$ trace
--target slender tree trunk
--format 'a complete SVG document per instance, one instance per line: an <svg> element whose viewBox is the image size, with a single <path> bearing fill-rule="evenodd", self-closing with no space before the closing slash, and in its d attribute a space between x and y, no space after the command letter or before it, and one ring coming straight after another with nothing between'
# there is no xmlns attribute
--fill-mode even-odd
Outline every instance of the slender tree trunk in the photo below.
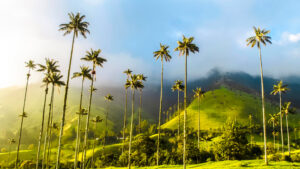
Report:
<svg viewBox="0 0 300 169"><path fill-rule="evenodd" d="M87 146L87 139L88 135L89 123L91 108L92 101L92 97L94 85L93 86L94 82L95 75L94 73L91 81L90 91L89 104L87 117L86 122L85 134L84 141L84 152L83 156L84 154L83 159L83 169L85 169L86 156ZM95 65L93 62L93 68L92 72L95 72Z"/></svg>
<svg viewBox="0 0 300 169"><path fill-rule="evenodd" d="M30 74L30 68L27 75L27 77L25 91L25 93L23 105L21 120L21 123L19 133L19 138L18 142L17 151L16 159L15 168L18 168L19 158L19 153L21 141L22 135L23 124L24 118L25 108L27 95L28 85Z"/></svg>
<svg viewBox="0 0 300 169"><path fill-rule="evenodd" d="M127 118L126 120L127 116L127 99L128 89L125 88L125 106L124 117L123 132L123 141L122 150L122 154L124 152L125 140L125 136L126 122Z"/></svg>
<svg viewBox="0 0 300 169"><path fill-rule="evenodd" d="M53 107L54 103L54 92L53 94L53 98L51 106L51 110L50 125L49 129L48 144L48 149L47 160L46 167L47 169L49 168L49 164L51 161L51 140L52 136L53 120L53 109L54 105ZM54 91L54 88L53 89Z"/></svg>
<svg viewBox="0 0 300 169"><path fill-rule="evenodd" d="M65 90L64 100L63 107L62 117L60 131L59 139L58 144L58 148L56 164L56 169L59 169L60 167L60 159L62 143L62 139L63 133L65 122L65 118L67 103L68 92L69 86L70 73L71 69L72 59L74 44L75 36L75 32L73 32L72 44L70 57L68 70L67 79Z"/></svg>
<svg viewBox="0 0 300 169"><path fill-rule="evenodd" d="M284 145L283 130L282 115L281 111L282 107L282 101L281 92L279 92L280 102L280 120L281 134L281 142L282 152L282 156L284 153Z"/></svg>
<svg viewBox="0 0 300 169"><path fill-rule="evenodd" d="M11 147L11 143L10 142L9 148L8 157L7 166L9 166L10 158Z"/></svg>
<svg viewBox="0 0 300 169"><path fill-rule="evenodd" d="M162 110L163 94L163 58L161 58L162 65L161 78L161 85L160 100L159 115L158 131L158 135L157 146L157 166L159 166L159 151L160 139L160 135L161 115Z"/></svg>
<svg viewBox="0 0 300 169"><path fill-rule="evenodd" d="M178 117L178 140L180 137L180 99L179 101L180 97L180 92L178 88L178 101L177 105Z"/></svg>
<svg viewBox="0 0 300 169"><path fill-rule="evenodd" d="M276 145L275 141L276 140L275 136L276 138L275 133L275 122L273 120L273 132L274 146L274 150L276 150L276 146L275 143Z"/></svg>
<svg viewBox="0 0 300 169"><path fill-rule="evenodd" d="M200 99L198 95L198 149L200 149Z"/></svg>
<svg viewBox="0 0 300 169"><path fill-rule="evenodd" d="M97 127L97 121L95 121L95 123L94 128L95 128L93 140L93 148L92 155L91 168L94 168L94 156L95 142L96 136L95 138Z"/></svg>
<svg viewBox="0 0 300 169"><path fill-rule="evenodd" d="M48 82L46 85L45 91L44 102L43 107L42 118L42 122L40 130L39 139L37 150L37 156L36 165L36 169L40 168L39 167L39 161L40 151L42 139L43 134L44 124L45 113L46 103L48 92Z"/></svg>
<svg viewBox="0 0 300 169"><path fill-rule="evenodd" d="M77 167L78 159L78 152L79 146L80 136L81 120L82 103L83 91L84 77L82 78L81 91L80 98L79 111L78 118L77 133L76 141L75 154L74 165L74 169L78 168Z"/></svg>
<svg viewBox="0 0 300 169"><path fill-rule="evenodd" d="M186 169L186 134L187 136L186 131L186 126L187 107L186 109L187 103L187 53L185 56L185 81L184 96L184 131L183 146L183 169Z"/></svg>
<svg viewBox="0 0 300 169"><path fill-rule="evenodd" d="M43 153L42 168L43 169L44 169L45 164L47 159L47 149L49 134L50 127L51 113L53 101L54 93L54 85L52 84L51 98L49 106L49 110L47 124L46 132L45 137L44 144Z"/></svg>
<svg viewBox="0 0 300 169"><path fill-rule="evenodd" d="M132 89L132 106L131 119L130 134L129 147L129 151L128 164L128 168L130 169L131 167L131 149L132 137L133 133L132 135L133 130L133 126L134 112L134 97L135 91L133 87Z"/></svg>
<svg viewBox="0 0 300 169"><path fill-rule="evenodd" d="M102 153L104 157L104 161L106 157L105 156L105 147L106 143L107 129L107 123L108 113L109 109L108 108L108 104L107 106L106 110L107 109L105 121L105 129L103 143L103 149Z"/></svg>
<svg viewBox="0 0 300 169"><path fill-rule="evenodd" d="M288 114L286 114L286 119L287 133L288 145L289 157L290 155L290 139L289 132L288 119Z"/></svg>
<svg viewBox="0 0 300 169"><path fill-rule="evenodd" d="M265 114L265 110L264 95L264 90L263 75L262 61L261 52L261 48L259 48L260 63L261 77L261 84L262 104L263 121L263 125L264 139L264 144L265 160L265 164L268 165L267 152L267 142L266 129L266 125L265 118L266 120Z"/></svg>
<svg viewBox="0 0 300 169"><path fill-rule="evenodd" d="M250 144L252 148L252 116L250 119Z"/></svg>
<svg viewBox="0 0 300 169"><path fill-rule="evenodd" d="M140 90L140 101L139 114L139 133L141 133L141 118L142 104L142 90Z"/></svg>

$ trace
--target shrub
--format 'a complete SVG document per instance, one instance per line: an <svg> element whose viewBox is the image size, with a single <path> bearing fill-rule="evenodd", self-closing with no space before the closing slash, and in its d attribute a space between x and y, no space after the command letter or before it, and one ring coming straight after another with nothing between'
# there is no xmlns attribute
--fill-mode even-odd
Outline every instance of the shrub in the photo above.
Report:
<svg viewBox="0 0 300 169"><path fill-rule="evenodd" d="M291 156L291 160L294 162L300 162L300 153L296 154L292 154Z"/></svg>
<svg viewBox="0 0 300 169"><path fill-rule="evenodd" d="M240 128L240 127L237 123L233 122L230 122L226 124L225 129L220 139L213 144L213 150L215 155L215 159L220 161L221 160L240 160L248 158L250 153L249 148L248 141L246 137L246 132Z"/></svg>

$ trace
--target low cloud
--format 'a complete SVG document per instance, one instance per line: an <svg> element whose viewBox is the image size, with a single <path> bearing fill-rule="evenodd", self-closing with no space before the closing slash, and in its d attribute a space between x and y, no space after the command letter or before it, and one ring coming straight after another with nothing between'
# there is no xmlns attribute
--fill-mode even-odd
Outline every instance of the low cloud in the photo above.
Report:
<svg viewBox="0 0 300 169"><path fill-rule="evenodd" d="M292 34L294 33L285 32L283 34L282 32L281 39L275 43L277 43L277 44L281 45L285 45L291 43L296 43L300 41L300 33Z"/></svg>

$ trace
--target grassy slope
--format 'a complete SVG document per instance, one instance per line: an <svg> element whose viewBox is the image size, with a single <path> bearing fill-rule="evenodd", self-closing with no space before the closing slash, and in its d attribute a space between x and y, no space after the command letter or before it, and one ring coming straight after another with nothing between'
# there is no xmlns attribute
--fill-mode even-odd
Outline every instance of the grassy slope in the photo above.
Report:
<svg viewBox="0 0 300 169"><path fill-rule="evenodd" d="M187 165L187 168L194 169L216 169L220 168L225 169L236 169L247 168L247 167L255 169L291 169L298 168L300 167L300 163L291 163L283 161L281 162L270 162L270 166L265 166L263 160L246 160L244 161L228 161L212 162L208 162L200 164L192 165ZM158 168L162 169L166 168L171 169L181 169L183 165L163 165L158 167L154 166L150 167L133 167L131 168L150 169L154 169ZM121 169L123 168L113 167L109 167L106 169Z"/></svg>
<svg viewBox="0 0 300 169"><path fill-rule="evenodd" d="M200 125L201 130L205 130L222 127L228 118L229 119L236 120L243 124L249 124L248 116L251 114L253 115L253 121L258 124L262 124L261 99L258 97L239 91L230 90L224 87L212 91L208 91L205 95L204 99L200 103ZM187 123L187 127L191 127L197 130L198 124L198 103L196 99L188 106ZM177 129L178 125L178 116L177 116L171 120L163 125L162 128ZM267 102L266 105L266 117L269 118L268 114L272 114L278 112L278 108L274 105ZM300 119L300 114L296 115L291 115L289 119L289 124L292 128L293 125L298 123ZM183 110L180 114L181 124L183 120Z"/></svg>

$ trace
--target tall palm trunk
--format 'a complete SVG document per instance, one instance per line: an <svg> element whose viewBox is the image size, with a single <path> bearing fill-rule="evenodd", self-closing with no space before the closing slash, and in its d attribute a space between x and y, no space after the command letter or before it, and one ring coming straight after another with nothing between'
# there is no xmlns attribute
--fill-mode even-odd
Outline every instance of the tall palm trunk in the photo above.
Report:
<svg viewBox="0 0 300 169"><path fill-rule="evenodd" d="M61 124L60 131L58 146L57 158L56 163L56 169L59 169L60 167L60 159L62 143L62 138L65 122L65 118L67 102L68 93L69 85L70 73L71 69L72 59L74 44L75 36L75 32L73 32L72 44L70 57L68 71L67 77L67 81L65 89L64 101L63 108Z"/></svg>
<svg viewBox="0 0 300 169"><path fill-rule="evenodd" d="M187 53L185 56L185 80L184 95L184 133L183 148L183 169L186 169L186 122L187 110L186 108L187 104L186 106L187 102Z"/></svg>
<svg viewBox="0 0 300 169"><path fill-rule="evenodd" d="M280 121L281 135L281 141L282 153L283 156L284 152L284 144L283 131L282 116L281 110L282 112L281 108L282 110L282 97L281 92L279 92L280 102Z"/></svg>
<svg viewBox="0 0 300 169"><path fill-rule="evenodd" d="M11 142L9 146L8 158L7 162L7 166L9 166L10 158L11 146Z"/></svg>
<svg viewBox="0 0 300 169"><path fill-rule="evenodd" d="M159 164L159 153L160 137L160 130L161 120L162 104L163 96L162 98L163 94L163 58L161 58L162 65L161 78L161 85L160 100L159 115L158 131L158 135L157 146L157 167Z"/></svg>
<svg viewBox="0 0 300 169"><path fill-rule="evenodd" d="M275 143L276 145L275 141L276 140L275 136L276 138L275 133L275 122L273 120L273 132L274 146L274 150L276 150L276 146Z"/></svg>
<svg viewBox="0 0 300 169"><path fill-rule="evenodd" d="M54 105L53 107L54 103L54 92L53 94L53 98L51 106L51 110L50 125L48 139L48 145L47 156L47 160L46 167L47 169L49 168L49 164L51 161L51 141L52 135L53 119L53 109ZM53 89L54 91L54 88Z"/></svg>
<svg viewBox="0 0 300 169"><path fill-rule="evenodd" d="M89 122L91 109L92 97L94 86L94 82L95 74L91 75L93 76L91 82L90 90L89 103L88 112L86 122L85 134L84 141L84 147L83 162L83 169L85 169L86 154L87 148L87 140L88 134ZM95 65L93 62L93 68L92 72L95 72Z"/></svg>
<svg viewBox="0 0 300 169"><path fill-rule="evenodd" d="M141 132L141 117L142 103L142 90L140 90L140 101L139 114L139 130L138 130L140 134Z"/></svg>
<svg viewBox="0 0 300 169"><path fill-rule="evenodd" d="M179 101L180 97L180 92L178 89L178 101L177 105L178 117L178 140L180 137L180 99Z"/></svg>
<svg viewBox="0 0 300 169"><path fill-rule="evenodd" d="M200 99L198 96L198 149L200 149Z"/></svg>
<svg viewBox="0 0 300 169"><path fill-rule="evenodd" d="M46 132L45 136L44 145L43 153L42 168L43 169L45 165L47 157L46 152L47 154L47 149L49 134L50 127L51 113L53 101L54 93L54 84L52 84L51 99L50 98L49 110L47 124Z"/></svg>
<svg viewBox="0 0 300 169"><path fill-rule="evenodd" d="M103 149L102 153L104 157L104 162L105 160L105 148L106 142L107 130L107 126L108 112L108 107L107 105L107 109L105 121L105 129L103 143Z"/></svg>
<svg viewBox="0 0 300 169"><path fill-rule="evenodd" d="M288 145L289 157L290 155L290 139L289 132L288 119L288 114L286 114L286 119L287 133Z"/></svg>
<svg viewBox="0 0 300 169"><path fill-rule="evenodd" d="M129 147L129 151L128 164L128 168L130 169L131 167L131 149L132 137L133 133L132 135L133 130L133 126L134 112L134 97L135 91L136 90L132 89L132 106L131 119L130 134Z"/></svg>
<svg viewBox="0 0 300 169"><path fill-rule="evenodd" d="M128 89L125 88L125 106L124 117L123 132L123 141L122 150L122 154L124 152L125 140L125 134L126 124L127 118L126 120L127 116L127 99Z"/></svg>
<svg viewBox="0 0 300 169"><path fill-rule="evenodd" d="M27 95L28 85L30 74L30 68L27 75L27 77L25 91L25 93L23 105L21 120L21 123L19 133L19 137L17 149L17 153L16 158L15 167L18 168L19 157L19 153L21 141L22 135L23 124L25 112L25 108Z"/></svg>
<svg viewBox="0 0 300 169"><path fill-rule="evenodd" d="M261 52L261 48L259 48L260 65L261 75L261 84L262 104L263 121L263 125L264 139L264 144L265 160L265 164L268 165L267 152L267 144L266 129L266 125L265 118L266 120L265 114L265 110L264 95L264 90L263 75L262 61Z"/></svg>
<svg viewBox="0 0 300 169"><path fill-rule="evenodd" d="M95 130L93 138L93 148L92 155L91 168L94 168L94 152L95 146L95 142L96 136L95 138L97 127L97 123L96 121L94 126Z"/></svg>
<svg viewBox="0 0 300 169"><path fill-rule="evenodd" d="M45 113L46 103L48 92L48 84L49 86L48 82L46 85L44 99L43 109L42 118L42 122L40 130L39 139L37 151L36 169L40 168L39 167L39 161L40 151L42 139L43 134L44 124Z"/></svg>
<svg viewBox="0 0 300 169"><path fill-rule="evenodd" d="M78 168L77 167L78 153L79 146L80 136L81 121L82 105L83 89L84 77L82 78L81 91L80 98L79 111L78 118L77 133L76 141L75 154L74 165L74 169Z"/></svg>
<svg viewBox="0 0 300 169"><path fill-rule="evenodd" d="M251 115L250 122L250 144L252 148L253 139L252 138L252 131L253 133L252 128L252 117Z"/></svg>

